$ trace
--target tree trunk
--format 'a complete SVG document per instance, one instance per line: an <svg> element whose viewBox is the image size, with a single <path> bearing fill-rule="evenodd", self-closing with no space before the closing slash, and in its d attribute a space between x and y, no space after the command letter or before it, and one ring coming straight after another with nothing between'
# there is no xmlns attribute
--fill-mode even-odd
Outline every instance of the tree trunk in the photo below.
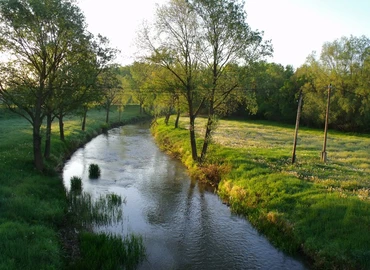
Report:
<svg viewBox="0 0 370 270"><path fill-rule="evenodd" d="M168 124L170 117L171 114L170 113L166 113L165 118L165 123L167 127L168 125Z"/></svg>
<svg viewBox="0 0 370 270"><path fill-rule="evenodd" d="M207 153L209 142L210 144L211 139L211 135L213 122L212 118L213 118L210 114L207 121L207 123L206 128L203 145L200 159L202 163L204 161Z"/></svg>
<svg viewBox="0 0 370 270"><path fill-rule="evenodd" d="M190 139L192 155L192 159L195 161L198 161L197 150L196 144L195 129L195 116L193 115L191 115L189 116L190 120L190 125L189 129L190 133Z"/></svg>
<svg viewBox="0 0 370 270"><path fill-rule="evenodd" d="M41 145L41 141L40 130L37 131L36 129L38 128L34 127L33 134L33 146L34 160L34 164L36 168L38 171L42 171L43 169L43 161Z"/></svg>
<svg viewBox="0 0 370 270"><path fill-rule="evenodd" d="M180 115L180 101L178 96L176 96L176 105L177 113L175 123L175 128L178 128L179 121Z"/></svg>
<svg viewBox="0 0 370 270"><path fill-rule="evenodd" d="M35 115L33 123L33 146L34 164L36 169L41 172L42 171L44 167L42 153L42 146L41 148L42 138L40 132L41 125L42 121L41 114L41 105L37 103Z"/></svg>
<svg viewBox="0 0 370 270"><path fill-rule="evenodd" d="M65 141L64 129L63 114L60 114L59 117L59 126L60 140Z"/></svg>
<svg viewBox="0 0 370 270"><path fill-rule="evenodd" d="M209 144L210 144L211 140L211 134L213 130L214 126L213 128L214 110L214 102L215 92L215 88L213 88L211 94L210 101L209 99L210 105L209 103L208 117L205 134L204 136L204 140L201 154L200 161L203 162L205 161L206 156ZM215 86L216 84L216 80L214 80L213 85Z"/></svg>
<svg viewBox="0 0 370 270"><path fill-rule="evenodd" d="M84 108L83 114L82 127L82 131L85 131L86 122L87 112L87 108Z"/></svg>
<svg viewBox="0 0 370 270"><path fill-rule="evenodd" d="M110 108L110 104L108 102L106 105L106 122L108 125L109 121Z"/></svg>
<svg viewBox="0 0 370 270"><path fill-rule="evenodd" d="M51 113L47 113L46 118L47 116L46 131L46 137L45 142L44 157L45 159L49 159L50 158L51 144L51 132L52 118Z"/></svg>
<svg viewBox="0 0 370 270"><path fill-rule="evenodd" d="M175 122L175 128L178 128L179 121L180 115L180 111L178 108Z"/></svg>

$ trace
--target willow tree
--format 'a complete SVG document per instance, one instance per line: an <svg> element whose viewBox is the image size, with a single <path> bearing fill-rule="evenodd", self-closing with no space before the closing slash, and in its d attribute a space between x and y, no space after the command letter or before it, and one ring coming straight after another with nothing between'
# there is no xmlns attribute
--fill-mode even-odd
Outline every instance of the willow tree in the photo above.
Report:
<svg viewBox="0 0 370 270"><path fill-rule="evenodd" d="M204 137L204 141L200 160L204 160L215 124L215 117L230 110L230 104L229 100L234 92L241 86L237 76L233 67L234 64L242 64L247 65L272 53L272 48L269 42L264 42L262 38L263 33L251 30L246 21L246 13L244 10L244 3L236 0L194 0L189 1L194 8L199 18L201 33L201 43L200 41L201 52L200 59L206 70L205 86L207 91L206 102L208 109L208 118Z"/></svg>
<svg viewBox="0 0 370 270"><path fill-rule="evenodd" d="M198 17L194 10L186 0L171 0L168 4L157 7L156 14L156 21L152 27L146 25L140 34L140 43L147 54L145 59L150 61L151 63L159 65L167 69L174 77L178 81L179 89L179 94L183 96L187 104L187 112L189 116L189 130L192 153L193 160L198 160L195 132L195 120L205 99L202 93L197 86L199 79L200 67L199 58L200 54L199 45L201 41L200 37Z"/></svg>
<svg viewBox="0 0 370 270"><path fill-rule="evenodd" d="M54 93L53 83L60 66L72 47L84 38L84 18L78 7L70 1L64 0L36 0L32 1L20 0L0 1L0 49L11 56L8 62L2 68L1 98L8 107L25 118L31 123L33 130L33 151L35 167L41 171L43 167L43 161L41 149L41 137L40 130L45 114L45 106L47 101Z"/></svg>

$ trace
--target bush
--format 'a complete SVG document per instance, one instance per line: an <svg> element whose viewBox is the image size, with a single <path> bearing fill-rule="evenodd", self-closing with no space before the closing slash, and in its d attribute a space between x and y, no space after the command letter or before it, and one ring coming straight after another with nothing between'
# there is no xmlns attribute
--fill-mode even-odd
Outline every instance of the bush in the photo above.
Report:
<svg viewBox="0 0 370 270"><path fill-rule="evenodd" d="M82 179L80 177L74 176L70 178L71 186L71 192L80 193L81 193L82 189Z"/></svg>
<svg viewBox="0 0 370 270"><path fill-rule="evenodd" d="M101 172L99 166L96 164L90 164L89 167L89 178L92 179L96 179L100 177Z"/></svg>
<svg viewBox="0 0 370 270"><path fill-rule="evenodd" d="M110 127L111 126L107 123L105 123L101 125L101 127L102 133L106 134L108 131Z"/></svg>

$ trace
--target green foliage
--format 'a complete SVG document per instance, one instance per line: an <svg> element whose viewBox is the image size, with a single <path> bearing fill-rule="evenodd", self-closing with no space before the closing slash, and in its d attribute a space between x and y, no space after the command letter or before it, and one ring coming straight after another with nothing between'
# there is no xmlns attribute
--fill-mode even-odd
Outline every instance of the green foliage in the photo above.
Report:
<svg viewBox="0 0 370 270"><path fill-rule="evenodd" d="M13 1L0 1L0 50L8 55L13 55L12 60L0 65L0 97L3 104L29 121L32 127L34 142L34 162L36 169L43 172L44 162L42 154L42 145L41 126L45 117L47 121L47 131L45 143L45 158L50 159L50 128L53 117L57 115L60 120L67 114L86 104L99 98L98 91L92 91L97 76L105 65L114 57L116 50L109 48L107 39L99 35L96 39L86 31L86 26L83 15L74 1L62 0L52 0L48 1L40 0L28 1L15 0Z"/></svg>
<svg viewBox="0 0 370 270"><path fill-rule="evenodd" d="M351 36L341 38L324 44L319 58L314 54L309 56L305 64L297 70L296 74L304 83L303 87L304 93L304 105L302 113L304 123L314 124L317 126L323 124L325 117L328 84L332 84L332 91L330 107L330 125L340 130L353 131L369 131L368 122L370 118L370 106L368 98L370 86L369 82L370 74L370 54L369 49L370 43L370 39L364 36L358 37Z"/></svg>
<svg viewBox="0 0 370 270"><path fill-rule="evenodd" d="M365 150L370 142L370 136L346 134L330 131L328 139L328 162L324 164L320 161L320 153L322 145L322 131L304 128L300 130L297 152L297 164L291 165L291 146L295 127L265 122L249 122L220 120L218 128L212 137L215 143L210 149L208 163L231 168L223 176L218 188L218 193L231 207L236 212L244 215L277 246L286 251L293 253L300 252L309 257L314 267L320 269L344 268L349 269L369 269L370 264L368 224L370 223L370 183L368 179L370 172L370 153ZM159 120L158 125L153 128L153 132L159 144L178 156L191 170L198 169L190 163L190 147L186 136L187 130L170 128ZM202 133L206 119L198 118L195 131ZM186 120L181 118L181 127L185 126Z"/></svg>
<svg viewBox="0 0 370 270"><path fill-rule="evenodd" d="M146 63L139 62L135 62L129 66L127 71L123 79L123 85L127 90L127 94L129 94L132 101L140 105L140 112L144 114L145 108L149 109L152 105L153 97L154 99L155 90L151 83L153 78L151 74L154 72L154 66Z"/></svg>
<svg viewBox="0 0 370 270"><path fill-rule="evenodd" d="M85 40L90 38L85 31L84 18L78 7L73 2L53 0L47 2L40 0L28 2L16 0L17 1L0 1L0 47L1 51L14 56L12 60L0 65L0 95L2 102L15 112L21 115L31 123L34 141L34 159L35 167L40 171L44 170L41 148L41 140L40 129L45 115L51 116L51 112L53 105L55 82L59 71L68 56L81 50ZM45 156L49 157L49 150Z"/></svg>
<svg viewBox="0 0 370 270"><path fill-rule="evenodd" d="M97 89L99 89L103 96L102 100L100 101L102 105L106 111L106 122L108 125L109 121L110 110L112 105L117 104L122 104L121 102L123 91L122 85L122 81L119 75L119 70L118 66L114 65L110 65L110 66L106 68L98 75L97 82Z"/></svg>
<svg viewBox="0 0 370 270"><path fill-rule="evenodd" d="M108 131L110 127L110 124L109 123L105 123L101 125L102 134L103 133L105 133L105 135Z"/></svg>
<svg viewBox="0 0 370 270"><path fill-rule="evenodd" d="M294 72L291 66L284 67L281 65L273 63L258 62L251 65L244 73L245 75L243 79L244 84L248 91L255 94L257 106L256 116L254 118L277 121L293 123L296 117L297 105L297 95L300 85L296 82L295 77L293 77Z"/></svg>
<svg viewBox="0 0 370 270"><path fill-rule="evenodd" d="M94 179L96 179L100 177L101 173L100 167L96 164L90 164L89 167L89 178Z"/></svg>
<svg viewBox="0 0 370 270"><path fill-rule="evenodd" d="M72 176L70 180L71 186L71 191L72 193L76 193L80 194L82 190L82 179L80 177L74 176L73 177Z"/></svg>

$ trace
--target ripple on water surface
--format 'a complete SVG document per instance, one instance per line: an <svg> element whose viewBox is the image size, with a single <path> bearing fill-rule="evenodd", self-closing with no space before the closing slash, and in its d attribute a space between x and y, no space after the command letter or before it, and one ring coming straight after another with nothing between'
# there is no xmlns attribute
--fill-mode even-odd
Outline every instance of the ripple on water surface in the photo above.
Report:
<svg viewBox="0 0 370 270"><path fill-rule="evenodd" d="M131 233L142 234L147 253L147 259L138 267L141 269L307 269L301 262L286 255L276 249L245 220L231 213L227 206L223 204L216 195L205 188L190 180L183 165L161 152L155 144L146 125L130 125L108 131L108 135L101 135L94 139L74 154L65 166L63 176L65 184L68 190L70 176L82 176L84 190L96 195L104 193L116 193L127 199L123 207L123 221L117 224L96 228L97 230L116 233L125 236ZM101 178L97 180L88 180L88 165L96 162L101 168Z"/></svg>

